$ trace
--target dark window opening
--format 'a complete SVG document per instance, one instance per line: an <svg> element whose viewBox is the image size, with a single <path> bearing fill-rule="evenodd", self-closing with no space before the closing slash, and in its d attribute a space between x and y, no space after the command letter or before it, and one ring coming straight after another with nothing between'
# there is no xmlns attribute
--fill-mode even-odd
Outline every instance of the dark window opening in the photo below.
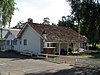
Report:
<svg viewBox="0 0 100 75"><path fill-rule="evenodd" d="M27 41L28 40L24 39L24 45L27 45Z"/></svg>

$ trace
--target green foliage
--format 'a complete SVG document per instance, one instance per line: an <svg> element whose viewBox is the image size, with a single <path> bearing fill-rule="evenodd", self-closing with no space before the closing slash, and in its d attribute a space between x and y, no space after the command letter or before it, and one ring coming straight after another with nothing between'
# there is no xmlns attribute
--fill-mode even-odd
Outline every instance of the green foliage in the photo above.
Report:
<svg viewBox="0 0 100 75"><path fill-rule="evenodd" d="M76 29L74 24L75 18L73 16L69 15L66 17L67 16L62 16L62 20L59 20L58 22L58 26L71 27L72 29Z"/></svg>
<svg viewBox="0 0 100 75"><path fill-rule="evenodd" d="M14 0L0 0L0 27L5 27L6 25L10 25L11 20L13 13L14 15L14 11L15 7L14 9L15 4Z"/></svg>
<svg viewBox="0 0 100 75"><path fill-rule="evenodd" d="M4 51L7 52L16 52L13 50L6 50L8 51Z"/></svg>
<svg viewBox="0 0 100 75"><path fill-rule="evenodd" d="M43 24L49 25L50 23L50 19L47 17L43 19Z"/></svg>
<svg viewBox="0 0 100 75"><path fill-rule="evenodd" d="M78 55L70 55L66 57L73 58L100 58L100 53L98 52L93 52L89 53L85 53Z"/></svg>
<svg viewBox="0 0 100 75"><path fill-rule="evenodd" d="M0 50L0 54L2 52L1 48Z"/></svg>
<svg viewBox="0 0 100 75"><path fill-rule="evenodd" d="M100 1L98 0L67 0L69 3L72 9L72 12L71 12L74 17L75 17L78 24L78 32L82 34L83 35L84 35L88 38L90 43L93 43L91 44L95 47L97 43L98 43L100 39L100 34L99 36L100 32L100 20L99 22L100 18Z"/></svg>

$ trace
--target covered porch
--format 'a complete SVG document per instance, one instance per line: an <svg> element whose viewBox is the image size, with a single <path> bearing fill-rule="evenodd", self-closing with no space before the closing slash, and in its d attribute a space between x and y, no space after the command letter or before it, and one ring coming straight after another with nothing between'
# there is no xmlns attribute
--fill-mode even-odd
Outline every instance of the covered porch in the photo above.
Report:
<svg viewBox="0 0 100 75"><path fill-rule="evenodd" d="M42 52L46 54L50 54L63 55L69 55L74 53L72 52L77 52L75 51L79 52L79 50L81 47L86 48L86 45L85 44L76 42L76 43L60 42L45 42L44 45L44 47Z"/></svg>

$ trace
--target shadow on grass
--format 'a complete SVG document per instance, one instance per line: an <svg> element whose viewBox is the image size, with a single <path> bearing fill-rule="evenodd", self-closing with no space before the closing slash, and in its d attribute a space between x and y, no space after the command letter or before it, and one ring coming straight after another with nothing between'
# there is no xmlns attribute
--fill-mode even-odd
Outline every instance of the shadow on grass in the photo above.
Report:
<svg viewBox="0 0 100 75"><path fill-rule="evenodd" d="M22 59L26 59L31 58L29 56L25 56L20 54L16 52L0 52L0 58L17 58Z"/></svg>
<svg viewBox="0 0 100 75"><path fill-rule="evenodd" d="M90 58L96 58L100 59L100 53L98 52L93 52L89 53L86 53L86 55L88 55L93 56Z"/></svg>
<svg viewBox="0 0 100 75"><path fill-rule="evenodd" d="M6 51L8 52L0 52L0 58L14 58L11 60L15 60L26 59L42 59L40 58L35 58L37 57L33 55L32 57L27 55L23 55L19 53L14 51L15 52L11 51Z"/></svg>
<svg viewBox="0 0 100 75"><path fill-rule="evenodd" d="M52 72L48 71L46 71L38 73L28 73L23 75L100 75L100 70L96 69L92 69L84 67L73 67L75 68L61 70L54 72L50 71Z"/></svg>

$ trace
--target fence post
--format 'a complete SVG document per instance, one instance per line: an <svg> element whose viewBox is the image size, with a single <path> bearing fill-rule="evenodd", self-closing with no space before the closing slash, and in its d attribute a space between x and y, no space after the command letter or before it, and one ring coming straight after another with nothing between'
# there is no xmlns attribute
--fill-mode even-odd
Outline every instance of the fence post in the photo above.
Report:
<svg viewBox="0 0 100 75"><path fill-rule="evenodd" d="M78 59L76 57L75 61L75 65L77 65Z"/></svg>

